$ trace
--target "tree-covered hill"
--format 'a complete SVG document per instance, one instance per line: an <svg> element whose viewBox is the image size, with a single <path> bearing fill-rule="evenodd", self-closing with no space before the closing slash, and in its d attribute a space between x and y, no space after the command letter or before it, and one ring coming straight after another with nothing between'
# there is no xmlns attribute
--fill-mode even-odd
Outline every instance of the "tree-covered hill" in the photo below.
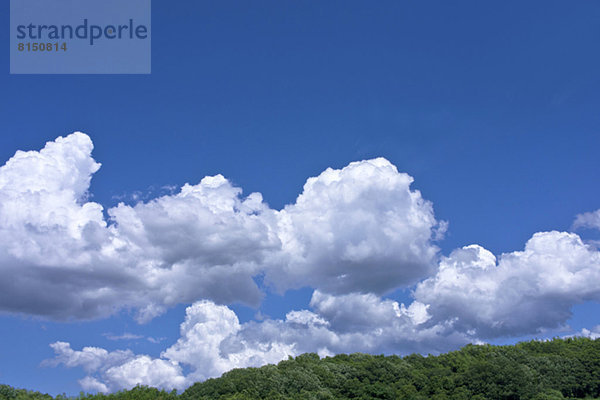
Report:
<svg viewBox="0 0 600 400"><path fill-rule="evenodd" d="M545 342L535 341L520 343L514 346L469 345L458 351L436 356L411 355L403 358L395 356L375 356L362 354L342 355L321 359L316 354L305 354L274 366L233 370L218 378L193 385L182 394L183 400L202 399L278 399L282 398L303 399L549 399L567 397L583 398L600 396L600 340L575 338L563 340L557 339Z"/></svg>
<svg viewBox="0 0 600 400"><path fill-rule="evenodd" d="M279 363L258 368L237 369L226 373L221 377L192 385L180 395L151 388L139 387L109 395L82 395L78 397L91 400L152 399L178 400L215 399L533 399L600 398L600 339L573 338L519 343L513 346L469 345L458 351L436 356L411 355L406 357L358 354L342 355L320 359L316 354L306 354ZM0 400L27 399L51 400L50 396L14 389L8 386L0 386Z"/></svg>

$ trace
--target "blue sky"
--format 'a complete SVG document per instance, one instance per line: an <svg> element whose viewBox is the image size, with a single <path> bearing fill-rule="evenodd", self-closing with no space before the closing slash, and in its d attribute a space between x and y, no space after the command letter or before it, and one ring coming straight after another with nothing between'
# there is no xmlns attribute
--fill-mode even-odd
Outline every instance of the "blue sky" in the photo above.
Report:
<svg viewBox="0 0 600 400"><path fill-rule="evenodd" d="M8 75L8 50L0 54L5 73L0 74L0 164L5 164L19 150L36 152L0 172L0 220L2 287L12 287L11 296L0 296L0 382L53 393L122 388L134 381L179 388L232 367L278 361L285 354L305 351L398 353L447 351L474 340L502 344L535 337L597 332L600 265L596 243L600 226L597 152L600 144L600 4L593 1L465 2L256 1L175 2L152 1L152 75ZM0 40L9 46L9 3L2 2ZM364 307L373 327L347 314L343 304ZM159 291L152 267L168 270L161 278L170 291ZM81 285L59 302L62 281ZM81 221L98 223L97 229L83 237ZM80 209L85 202L104 207L85 215ZM158 377L141 376L142 364L160 372ZM140 324L140 310L148 305L154 313ZM385 331L386 340L373 340L371 328ZM46 236L30 233L31 229L60 229ZM144 233L132 232L135 220L148 227ZM128 256L109 258L119 245ZM89 295L85 285L110 293ZM96 312L85 308L86 301L98 301ZM179 329L185 319L198 331ZM43 190L45 198L34 200L30 193ZM191 196L182 196L180 190L188 182ZM206 222L208 209L219 222ZM221 204L235 204L232 210L220 210ZM222 349L220 354L209 354L210 346ZM203 180L220 173L227 179ZM368 345L356 347L358 336ZM48 215L62 216L51 224ZM96 172L92 159L102 165Z"/></svg>

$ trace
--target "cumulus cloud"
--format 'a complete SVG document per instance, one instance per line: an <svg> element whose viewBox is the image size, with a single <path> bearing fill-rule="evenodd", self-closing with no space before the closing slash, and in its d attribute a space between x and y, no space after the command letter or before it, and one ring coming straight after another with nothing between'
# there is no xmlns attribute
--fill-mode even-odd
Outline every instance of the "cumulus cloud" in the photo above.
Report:
<svg viewBox="0 0 600 400"><path fill-rule="evenodd" d="M146 355L136 355L129 350L119 350L110 352L104 349L93 347L85 347L79 351L72 349L69 343L57 342L50 345L56 354L55 358L46 361L41 365L50 366L56 366L62 364L67 367L82 367L89 375L78 381L83 389L104 392L125 388L132 388L138 384L155 386L163 388L178 389L185 387L185 379L182 374L181 368L176 362L160 359L153 359Z"/></svg>
<svg viewBox="0 0 600 400"><path fill-rule="evenodd" d="M536 333L543 328L557 328L570 318L572 305L586 301L598 301L600 297L600 252L585 244L577 234L553 231L536 233L527 243L524 250L501 255L498 260L491 252L477 245L468 246L453 252L441 261L438 273L418 284L414 294L416 300L428 306L428 311L432 317L429 323L452 322L454 329L464 332L470 332L479 337L488 338Z"/></svg>
<svg viewBox="0 0 600 400"><path fill-rule="evenodd" d="M171 306L178 303L190 303L200 298L210 298L222 303L238 301L257 306L263 296L251 277L259 273L266 251L277 251L279 243L268 222L272 211L262 202L261 194L253 193L242 200L240 189L233 186L223 176L204 177L198 185L184 185L179 193L132 206L121 204L107 211L114 225L110 226L115 236L125 243L119 253L126 251L129 257L134 257L137 268L145 278L144 283L147 294L147 305L140 309L140 319L147 320L162 312L165 306Z"/></svg>
<svg viewBox="0 0 600 400"><path fill-rule="evenodd" d="M137 321L146 322L177 303L189 303L178 340L155 358L128 350L111 351L91 346L76 351L65 341L52 344L56 357L44 364L83 368L88 375L79 382L85 390L111 391L140 384L181 389L195 381L217 376L232 368L264 365L306 352L316 352L323 356L344 352L397 353L436 353L498 337L531 334L566 324L574 304L600 300L600 252L573 232L536 232L522 250L496 256L479 245L465 246L442 258L434 242L442 237L447 224L436 220L432 204L411 188L413 179L382 158L351 163L342 169L328 169L307 181L295 202L278 211L270 208L259 193L244 194L222 175L210 176L150 200L103 209L87 193L93 175L101 166L92 158L93 143L85 134L75 133L48 143L41 151L17 152L0 170L0 272L11 279L0 280L0 311L39 315L54 319L82 319L108 316L122 309L135 309ZM282 319L263 319L242 324L227 305L236 302L257 306L266 293L254 281L260 275L268 287L281 291L308 286L314 289L308 309L292 310ZM397 288L414 288L409 306L383 296ZM599 213L579 214L574 227L600 227ZM595 338L598 329L581 333ZM134 338L127 334L113 339Z"/></svg>
<svg viewBox="0 0 600 400"><path fill-rule="evenodd" d="M197 302L186 309L186 317L180 328L180 338L157 358L133 354L130 350L110 352L103 349L87 347L80 351L72 350L68 343L59 342L51 344L57 356L44 364L51 365L63 364L68 367L82 367L89 375L79 382L85 390L111 391L127 388L142 384L169 389L183 389L195 382L218 376L233 368L254 367L277 362L305 352L316 352L323 357L342 352L386 352L399 347L406 350L438 352L471 342L470 338L451 331L445 325L419 329L427 310L418 305L407 308L393 301L380 299L373 295L352 294L340 296L324 295L316 292L311 303L315 305L315 312L308 310L290 311L284 319L240 324L236 314L229 308L206 300ZM366 303L361 311L379 313L376 323L369 325L358 320L350 308L344 307L349 301L353 304ZM327 320L329 313L321 310L336 308L337 318L332 324ZM347 330L348 323L353 324L362 323L361 329ZM184 375L183 365L191 371ZM346 320L339 325L338 320Z"/></svg>
<svg viewBox="0 0 600 400"><path fill-rule="evenodd" d="M589 338L593 340L599 339L600 337L600 325L597 325L591 329L583 328L578 332L577 333L568 335L562 336L563 339L570 338L580 337Z"/></svg>
<svg viewBox="0 0 600 400"><path fill-rule="evenodd" d="M293 346L273 340L262 343L251 343L241 336L237 337L243 329L235 313L226 306L220 306L208 301L200 301L187 308L185 321L181 324L179 340L161 354L162 357L192 366L194 371L189 378L193 381L202 380L220 375L229 370L237 367L258 366L279 361L295 353ZM229 340L235 337L239 340Z"/></svg>
<svg viewBox="0 0 600 400"><path fill-rule="evenodd" d="M600 325L598 325L591 329L591 330L584 328L581 331L577 336L587 337L594 340L600 338Z"/></svg>
<svg viewBox="0 0 600 400"><path fill-rule="evenodd" d="M600 253L582 242L577 234L553 231L535 234L526 244L524 250L496 256L480 246L472 245L456 250L441 260L437 273L419 283L413 293L414 301L408 306L372 293L332 294L315 289L310 302L310 309L289 311L283 319L252 321L241 324L232 309L206 300L197 302L187 308L185 320L180 326L180 338L157 359L125 352L114 354L94 348L85 348L80 352L73 351L64 343L53 344L57 355L54 363L61 362L69 366L80 366L94 372L86 382L97 387L105 386L111 390L130 387L139 382L167 388L182 388L197 381L217 376L233 368L264 365L306 352L316 352L322 356L352 352L381 353L439 353L457 348L468 343L480 343L490 338L538 333L543 329L558 327L569 319L572 306L579 302L599 299ZM582 330L582 336L597 337L598 331ZM181 366L187 366L191 372L183 376ZM104 362L108 367L97 367Z"/></svg>
<svg viewBox="0 0 600 400"><path fill-rule="evenodd" d="M73 350L68 342L56 342L50 345L56 355L54 359L48 360L42 364L46 366L56 366L63 363L66 367L81 367L87 372L95 372L99 370L103 370L120 365L134 357L134 354L129 350L121 350L110 352L104 349L96 347L85 347L79 351Z"/></svg>
<svg viewBox="0 0 600 400"><path fill-rule="evenodd" d="M318 176L308 179L301 194L294 204L288 205L278 213L278 232L283 248L275 267L267 271L267 279L281 289L310 286L335 294L358 292L384 293L400 286L407 286L426 276L433 270L438 249L432 242L433 236L442 232L446 225L436 222L431 203L423 199L419 191L410 189L413 178L404 173L399 173L394 165L382 158L352 163L339 170L329 168Z"/></svg>
<svg viewBox="0 0 600 400"><path fill-rule="evenodd" d="M132 206L121 204L108 210L109 220L105 220L102 206L87 200L91 176L101 166L90 157L93 146L89 137L80 132L48 143L41 151L17 152L0 170L0 271L13 279L0 281L0 310L40 315L55 319L90 318L109 315L124 307L137 308L139 321L149 320L174 304L208 298L225 303L236 301L257 305L263 295L252 279L257 272L266 250L278 250L278 240L262 212L270 213L258 192L242 198L241 191L220 175L204 178L196 185L185 184L179 192Z"/></svg>
<svg viewBox="0 0 600 400"><path fill-rule="evenodd" d="M339 332L362 332L392 324L396 320L402 320L402 325L419 325L430 318L427 312L427 307L421 303L415 302L407 309L404 305L392 300L387 299L383 300L374 294L353 294L334 296L315 291L312 296L310 304L327 322L333 329Z"/></svg>
<svg viewBox="0 0 600 400"><path fill-rule="evenodd" d="M0 272L12 278L0 281L0 310L46 315L51 317L68 316L80 317L109 311L113 304L114 289L133 280L126 273L98 259L96 252L89 250L97 245L97 240L105 240L106 223L103 218L102 207L98 204L86 201L91 176L100 166L89 155L93 147L90 138L82 134L75 134L48 143L41 151L17 152L0 170Z"/></svg>
<svg viewBox="0 0 600 400"><path fill-rule="evenodd" d="M109 392L109 389L106 385L94 378L89 376L87 376L82 379L78 380L78 382L84 391L101 392L105 393Z"/></svg>
<svg viewBox="0 0 600 400"><path fill-rule="evenodd" d="M308 285L329 293L373 292L378 294L413 283L433 270L438 249L431 240L444 229L434 218L432 205L410 187L412 177L398 172L387 160L381 158L353 163L340 170L329 169L308 181L296 202L279 211L268 208L259 192L242 197L242 191L221 175L205 177L197 184L186 184L178 191L132 205L122 203L105 211L102 206L88 200L91 177L101 166L90 156L94 146L87 134L75 133L48 143L41 151L17 152L0 170L0 272L14 278L0 282L0 310L38 315L56 319L86 319L107 316L123 308L134 309L140 322L148 321L178 303L191 303L199 299L209 299L222 304L237 302L257 306L264 295L252 278L265 274L267 282L280 290Z"/></svg>
<svg viewBox="0 0 600 400"><path fill-rule="evenodd" d="M139 355L124 363L107 369L102 371L102 375L110 388L131 388L137 385L144 385L168 389L183 389L186 385L186 380L182 373L181 367L176 363L171 361L160 359L153 359L146 355Z"/></svg>
<svg viewBox="0 0 600 400"><path fill-rule="evenodd" d="M578 214L573 224L573 229L582 228L589 228L600 229L600 210L596 210L598 211Z"/></svg>
<svg viewBox="0 0 600 400"><path fill-rule="evenodd" d="M180 337L177 342L162 352L160 358L153 358L147 355L137 355L129 350L108 352L107 350L93 347L86 347L79 351L71 349L69 343L59 342L50 345L56 353L55 358L43 362L47 367L62 364L68 367L82 367L89 375L79 381L84 389L104 392L133 387L140 384L169 389L182 389L196 381L218 376L235 367L259 366L269 363L274 363L296 354L292 345L271 341L262 344L248 343L242 339L231 342L243 328L234 312L226 306L217 305L209 301L200 301L187 308L185 320L180 326ZM184 375L182 365L190 366L192 373Z"/></svg>

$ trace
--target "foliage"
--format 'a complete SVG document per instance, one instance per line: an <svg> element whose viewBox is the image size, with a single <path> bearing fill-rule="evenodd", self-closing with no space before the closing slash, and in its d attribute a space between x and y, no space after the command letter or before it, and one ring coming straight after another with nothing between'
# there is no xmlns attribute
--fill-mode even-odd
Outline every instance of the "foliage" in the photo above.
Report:
<svg viewBox="0 0 600 400"><path fill-rule="evenodd" d="M341 355L321 359L315 354L307 354L269 366L234 370L226 373L221 377L194 384L181 395L182 400L227 399L467 399L500 399L504 400L533 399L596 398L600 397L600 341L583 338L525 342L512 346L469 345L460 350L437 356L425 357L415 354L406 357L359 354Z"/></svg>

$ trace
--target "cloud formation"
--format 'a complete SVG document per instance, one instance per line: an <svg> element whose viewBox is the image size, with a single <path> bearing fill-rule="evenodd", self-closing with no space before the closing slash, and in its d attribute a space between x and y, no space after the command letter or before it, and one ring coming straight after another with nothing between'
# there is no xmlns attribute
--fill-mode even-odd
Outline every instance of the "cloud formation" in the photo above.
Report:
<svg viewBox="0 0 600 400"><path fill-rule="evenodd" d="M120 350L109 352L104 349L93 347L85 347L79 351L72 349L69 343L61 342L56 342L50 345L56 354L54 359L47 360L41 365L48 366L56 366L62 364L68 367L81 367L88 375L79 381L84 390L107 392L124 388L132 388L138 384L145 385L150 385L163 388L175 388L180 389L185 386L185 379L182 374L181 368L177 363L162 359L153 359L146 355L136 355L129 350L124 351Z"/></svg>
<svg viewBox="0 0 600 400"><path fill-rule="evenodd" d="M582 228L600 229L600 210L595 210L597 211L578 214L573 224L573 229Z"/></svg>
<svg viewBox="0 0 600 400"><path fill-rule="evenodd" d="M241 324L233 311L227 307L206 300L197 302L186 309L186 317L180 328L180 338L157 358L133 354L130 350L109 352L103 349L87 347L79 351L71 349L70 344L58 342L51 345L57 355L54 359L47 361L46 365L62 364L68 367L81 367L89 374L79 382L85 390L113 391L142 384L169 389L183 389L195 382L218 376L233 368L254 367L276 362L307 352L316 352L322 356L351 351L382 352L398 348L409 348L418 351L442 351L471 342L468 337L454 333L443 326L419 328L419 324L424 318L425 309L417 305L407 309L394 301L378 299L375 295L346 295L338 297L316 293L310 303L315 305L316 312L306 310L290 311L285 319ZM362 304L361 311L373 313L377 323L369 325L356 319L356 313L348 307L336 307L336 303L347 304ZM334 306L339 319L331 323L327 320L328 314L319 311ZM340 319L343 325L361 323L360 329L350 330L338 327ZM184 375L184 366L191 371Z"/></svg>
<svg viewBox="0 0 600 400"><path fill-rule="evenodd" d="M331 293L373 292L380 294L400 286L410 285L433 271L438 250L431 239L444 228L434 218L432 205L410 188L412 177L398 172L385 158L356 162L340 170L328 169L317 177L309 179L297 201L280 211L269 209L258 192L242 197L242 191L220 175L205 177L197 185L186 184L177 192L132 205L122 203L103 212L103 206L88 200L91 177L101 167L91 156L93 145L89 137L80 132L48 142L41 151L17 152L0 170L0 272L13 276L15 280L0 282L0 310L38 315L53 319L87 319L110 315L123 308L136 309L138 321L148 321L175 304L207 299L223 304L238 302L257 306L264 295L252 278L265 274L267 282L282 291L307 285Z"/></svg>
<svg viewBox="0 0 600 400"><path fill-rule="evenodd" d="M600 338L600 325L596 326L591 330L584 328L583 328L578 336L587 337L594 340Z"/></svg>
<svg viewBox="0 0 600 400"><path fill-rule="evenodd" d="M98 248L100 242L110 241L100 205L86 200L91 177L101 166L89 156L93 147L90 138L82 134L75 134L47 143L42 151L17 152L0 170L0 272L13 278L0 281L0 310L42 315L52 318L69 317L77 318L110 313L114 303L115 293L121 285L134 284L135 278L125 271L106 262Z"/></svg>
<svg viewBox="0 0 600 400"><path fill-rule="evenodd" d="M186 309L186 317L180 328L180 338L157 358L133 354L130 350L113 352L95 348L84 348L80 351L73 351L68 344L59 342L52 345L57 357L48 363L83 367L89 374L80 383L87 390L110 391L144 384L170 389L183 389L195 382L218 376L231 369L274 363L305 352L315 352L322 356L351 352L384 353L439 353L457 348L468 343L481 343L486 339L537 333L544 329L555 328L566 322L573 304L599 299L600 291L597 286L600 270L600 253L582 242L576 234L552 231L535 234L527 243L524 250L496 256L479 245L467 246L442 259L436 274L418 284L413 294L414 301L408 306L372 293L329 294L315 289L310 302L310 309L289 311L284 319L253 321L241 324L233 310L206 300L197 302ZM584 329L578 334L594 338L599 336L597 327L591 330ZM184 375L184 367L191 371Z"/></svg>
<svg viewBox="0 0 600 400"><path fill-rule="evenodd" d="M357 292L384 293L398 287L406 287L427 276L433 271L438 250L432 243L433 235L444 233L445 225L436 221L431 203L423 199L419 191L409 189L414 179L405 173L400 173L390 162L382 158L352 163L340 170L328 169L316 177L309 178L295 203L287 206L277 214L278 232L283 248L275 268L267 270L267 279L282 289L310 286L327 292L339 294Z"/></svg>
<svg viewBox="0 0 600 400"><path fill-rule="evenodd" d="M414 294L415 299L427 305L432 318L429 322L451 321L455 330L469 332L478 337L489 338L538 333L544 328L558 328L571 317L571 309L573 305L587 301L600 301L600 253L594 248L584 243L577 234L553 231L536 233L527 243L524 250L501 255L498 260L491 252L477 245L468 246L457 250L441 261L438 273L418 284Z"/></svg>
<svg viewBox="0 0 600 400"><path fill-rule="evenodd" d="M457 249L442 258L434 241L442 237L447 224L435 219L432 204L411 188L413 179L382 158L351 163L342 169L327 169L319 175L308 179L296 201L280 210L271 209L257 192L245 195L222 175L210 176L154 199L134 204L121 203L107 210L89 199L90 181L100 166L92 157L93 144L86 134L75 133L48 143L41 151L17 152L0 170L0 272L12 279L0 281L0 311L29 314L60 320L104 317L125 309L134 309L139 323L150 320L177 303L189 304L178 340L155 358L127 350L111 351L91 346L76 351L66 342L52 343L56 357L44 364L81 368L88 374L79 382L85 390L111 391L140 384L179 389L237 367L258 366L306 352L316 352L323 356L344 352L397 353L437 353L495 338L535 334L567 324L573 304L600 300L600 251L576 234L556 231L535 233L521 250L496 256L477 244ZM241 323L228 304L239 302L257 306L268 289L281 291L309 286L314 290L308 309L290 310L284 318ZM384 296L397 288L413 288L411 304L405 305ZM573 227L600 227L597 212L578 215ZM592 337L599 335L597 327L580 333ZM257 286L255 277L264 277L265 287ZM125 335L111 339L130 339L138 336Z"/></svg>

